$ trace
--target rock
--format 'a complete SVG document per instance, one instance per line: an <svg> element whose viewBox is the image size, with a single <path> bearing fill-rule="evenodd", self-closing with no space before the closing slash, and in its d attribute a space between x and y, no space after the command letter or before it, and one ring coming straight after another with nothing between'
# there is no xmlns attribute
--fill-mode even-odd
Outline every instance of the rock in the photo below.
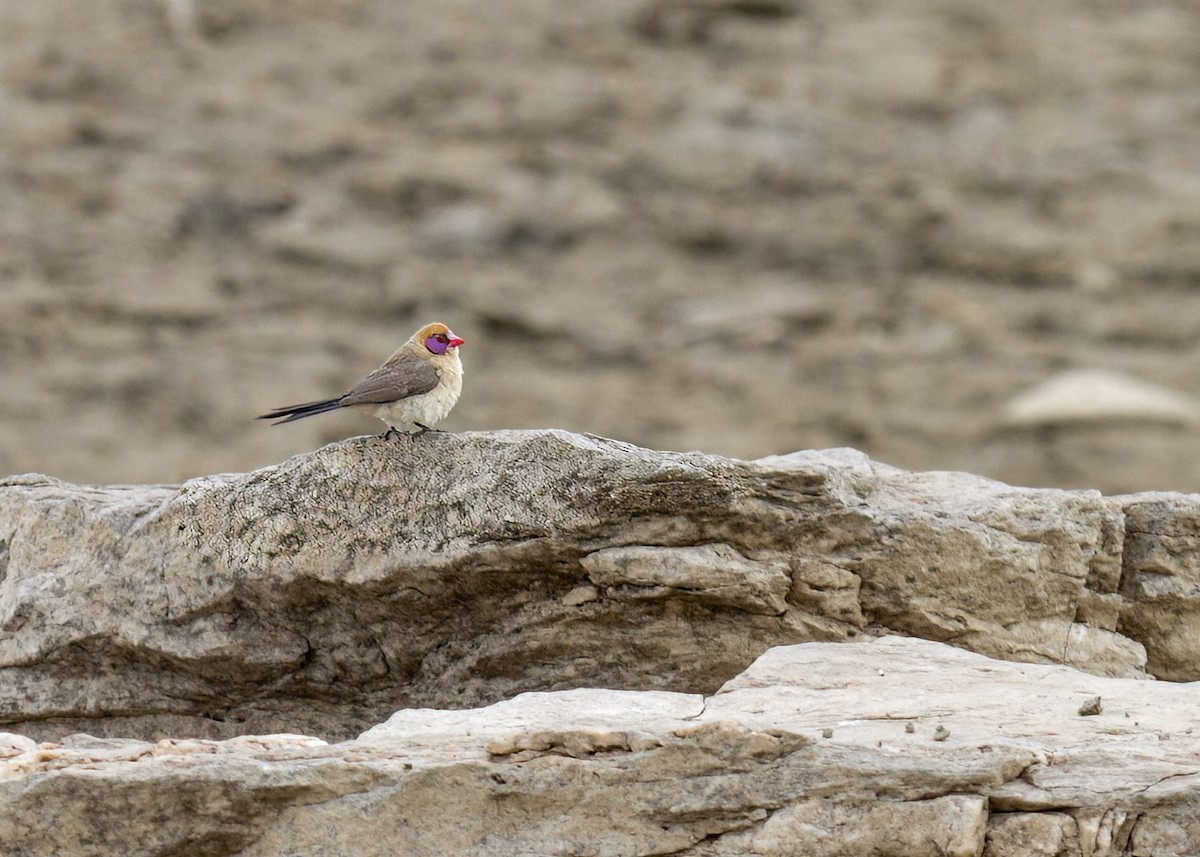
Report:
<svg viewBox="0 0 1200 857"><path fill-rule="evenodd" d="M791 585L790 570L785 561L765 562L748 560L727 544L704 545L675 548L646 546L617 547L599 550L582 557L579 561L593 583L607 588L612 597L655 598L668 597L680 589L697 602L725 606L734 605L748 613L781 615L787 612L786 596Z"/></svg>
<svg viewBox="0 0 1200 857"><path fill-rule="evenodd" d="M558 853L732 855L984 855L988 856L1148 854L1170 857L1192 854L1200 836L1200 796L1195 787L1200 738L1186 728L1200 703L1200 688L1095 676L1068 667L1005 663L929 641L890 637L869 642L796 645L771 649L714 695L588 689L530 693L477 710L403 710L355 739L333 745L295 735L151 742L76 737L0 760L0 839L10 855L236 854L242 857L410 854L507 855ZM1088 718L1073 715L1083 699L1104 698L1104 711ZM943 727L943 740L930 741L935 725Z"/></svg>
<svg viewBox="0 0 1200 857"><path fill-rule="evenodd" d="M1087 369L1064 372L1041 383L1011 400L1005 407L1004 424L1008 426L1040 426L1123 421L1136 421L1174 425L1193 425L1200 421L1200 403L1182 393L1128 376L1104 370Z"/></svg>
<svg viewBox="0 0 1200 857"><path fill-rule="evenodd" d="M0 734L0 757L10 757L20 755L37 749L37 744L30 739L24 736L6 732Z"/></svg>
<svg viewBox="0 0 1200 857"><path fill-rule="evenodd" d="M1024 855L1028 857L1055 857L1082 854L1078 836L1078 824L1070 814L1053 812L1018 812L1014 813L991 813L984 852L985 857L1000 857L1004 855Z"/></svg>
<svg viewBox="0 0 1200 857"><path fill-rule="evenodd" d="M253 473L200 478L178 486L83 488L36 475L0 481L0 682L15 692L0 695L0 723L45 740L80 731L151 738L180 733L211 737L298 730L336 739L350 736L401 708L479 706L529 691L586 686L710 693L772 646L807 641L846 641L891 630L1017 661L1069 664L1096 674L1145 677L1144 638L1167 678L1195 677L1191 632L1162 613L1162 595L1131 566L1122 584L1124 508L1142 506L1085 491L1021 490L967 474L904 472L847 450L799 453L747 462L694 453L655 452L604 439L552 430L350 439Z"/></svg>
<svg viewBox="0 0 1200 857"><path fill-rule="evenodd" d="M1122 498L1127 533L1120 590L1125 604L1121 612L1119 630L1122 635L1135 637L1144 644L1151 670L1157 677L1180 681L1197 680L1200 661L1200 625L1195 621L1200 612L1200 495L1184 495L1169 493L1143 493Z"/></svg>

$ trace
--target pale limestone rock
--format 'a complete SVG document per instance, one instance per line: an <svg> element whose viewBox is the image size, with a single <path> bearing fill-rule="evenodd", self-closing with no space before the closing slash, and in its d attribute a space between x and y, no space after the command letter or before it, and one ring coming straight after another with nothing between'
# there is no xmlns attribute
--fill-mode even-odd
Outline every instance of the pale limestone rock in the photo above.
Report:
<svg viewBox="0 0 1200 857"><path fill-rule="evenodd" d="M1191 610L1184 570L1170 599L1161 592L1163 575L1136 557L1169 549L1136 529L1132 555L1124 547L1126 518L1187 501L1104 498L1095 492L1020 489L961 473L906 473L849 450L811 451L747 462L694 453L656 452L601 438L550 430L351 439L249 474L224 474L173 486L85 488L34 475L0 480L0 684L0 721L43 740L79 731L150 738L182 734L213 738L258 732L303 731L338 740L370 726L400 708L484 705L525 691L589 686L710 693L772 646L812 640L847 641L892 630L1019 661L1067 663L1101 675L1145 676L1143 642L1153 647L1152 672L1172 679L1199 675L1189 623L1174 621L1172 610Z"/></svg>
<svg viewBox="0 0 1200 857"><path fill-rule="evenodd" d="M978 857L988 820L986 799L978 796L949 795L932 799L895 802L880 801L868 806L856 805L847 806L830 799L805 800L776 811L748 830L727 834L711 844L701 844L685 853L699 855L779 855L802 854L806 857L841 857L848 854L876 855L880 857Z"/></svg>
<svg viewBox="0 0 1200 857"><path fill-rule="evenodd" d="M1176 425L1194 425L1200 422L1200 403L1183 393L1133 377L1101 369L1081 369L1066 371L1044 381L1014 398L1005 407L1003 422L1009 426L1040 426L1121 421L1157 422Z"/></svg>
<svg viewBox="0 0 1200 857"><path fill-rule="evenodd" d="M1148 663L1154 675L1171 680L1190 681L1200 678L1200 555L1200 496L1168 493L1143 493L1122 498L1127 531L1123 562L1125 569L1121 585L1125 605L1121 612L1119 628L1121 634L1138 640L1146 647Z"/></svg>
<svg viewBox="0 0 1200 857"><path fill-rule="evenodd" d="M1024 857L1064 857L1081 854L1077 822L1070 814L1056 812L1015 813L993 813L989 820L983 857L1004 857L1020 855Z"/></svg>
<svg viewBox="0 0 1200 857"><path fill-rule="evenodd" d="M656 598L670 596L674 590L682 590L698 601L720 605L734 605L750 613L780 615L787 611L786 596L791 585L788 565L782 561L765 562L749 560L728 544L706 544L676 548L642 546L607 548L584 556L579 561L594 584L606 587L610 597Z"/></svg>
<svg viewBox="0 0 1200 857"><path fill-rule="evenodd" d="M0 732L0 758L17 756L37 749L37 744L26 736L5 732Z"/></svg>
<svg viewBox="0 0 1200 857"><path fill-rule="evenodd" d="M563 604L567 606L578 606L597 600L600 596L597 588L590 585L585 585L576 587L565 594L561 599Z"/></svg>
<svg viewBox="0 0 1200 857"><path fill-rule="evenodd" d="M533 854L831 855L1032 857L1116 857L1127 854L1181 857L1194 854L1200 834L1200 738L1190 727L1200 703L1200 687L1096 676L1065 667L1001 662L939 643L889 636L862 643L812 643L772 649L714 695L586 689L530 693L477 710L402 710L356 739L332 745L295 735L248 736L226 741L183 739L155 743L76 736L0 759L0 842L17 857L202 853L246 857L424 854L502 857ZM1080 700L1103 697L1103 711L1079 717Z"/></svg>

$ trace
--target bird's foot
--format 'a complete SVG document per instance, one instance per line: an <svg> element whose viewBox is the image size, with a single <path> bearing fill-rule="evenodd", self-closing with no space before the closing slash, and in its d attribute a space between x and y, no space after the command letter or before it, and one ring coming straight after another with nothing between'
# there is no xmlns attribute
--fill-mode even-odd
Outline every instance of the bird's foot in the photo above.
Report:
<svg viewBox="0 0 1200 857"><path fill-rule="evenodd" d="M390 426L387 430L379 436L381 440L388 440L392 436L400 437L405 434L399 431L394 427Z"/></svg>
<svg viewBox="0 0 1200 857"><path fill-rule="evenodd" d="M436 429L431 428L423 424L418 422L414 422L415 426L421 430L418 434L424 434L429 432L438 433L442 433L442 430Z"/></svg>

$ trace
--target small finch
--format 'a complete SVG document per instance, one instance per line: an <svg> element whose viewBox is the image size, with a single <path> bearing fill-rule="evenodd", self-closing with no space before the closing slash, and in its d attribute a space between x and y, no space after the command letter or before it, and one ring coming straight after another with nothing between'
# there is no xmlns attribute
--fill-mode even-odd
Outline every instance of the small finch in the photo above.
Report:
<svg viewBox="0 0 1200 857"><path fill-rule="evenodd" d="M354 408L369 411L389 425L385 435L428 431L449 413L461 394L463 369L457 349L465 342L442 323L432 323L421 328L380 367L366 376L345 394L331 399L278 408L257 418L277 420L276 425L343 408Z"/></svg>

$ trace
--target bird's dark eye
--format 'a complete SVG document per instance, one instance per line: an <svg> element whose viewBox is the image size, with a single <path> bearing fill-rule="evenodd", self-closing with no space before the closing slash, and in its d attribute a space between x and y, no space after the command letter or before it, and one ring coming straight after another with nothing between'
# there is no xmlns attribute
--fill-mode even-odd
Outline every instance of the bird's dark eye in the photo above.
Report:
<svg viewBox="0 0 1200 857"><path fill-rule="evenodd" d="M442 343L447 343L448 339L447 335L439 333L435 336L437 340Z"/></svg>

